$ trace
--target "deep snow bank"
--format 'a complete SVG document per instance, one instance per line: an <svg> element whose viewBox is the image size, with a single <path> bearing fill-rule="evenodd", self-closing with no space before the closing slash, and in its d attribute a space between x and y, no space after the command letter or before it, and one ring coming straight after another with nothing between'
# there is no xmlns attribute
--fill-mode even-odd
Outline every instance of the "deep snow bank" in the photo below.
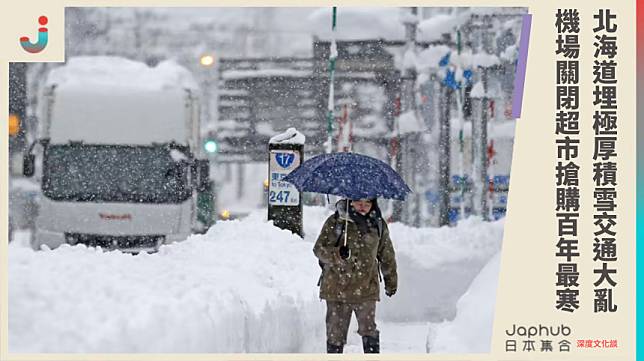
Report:
<svg viewBox="0 0 644 361"><path fill-rule="evenodd" d="M429 352L434 353L485 353L490 351L497 288L500 263L500 252L491 259L474 280L468 290L458 301L456 318L451 322L430 325L427 346Z"/></svg>
<svg viewBox="0 0 644 361"><path fill-rule="evenodd" d="M11 247L9 267L10 352L298 352L308 340L321 345L324 339L323 304L318 301L316 284L319 273L310 245L291 233L278 229L256 216L243 221L220 222L205 235L191 237L184 242L162 247L158 254L142 254L135 256L114 252L107 253L82 246L65 246L52 251L33 252L27 248Z"/></svg>
<svg viewBox="0 0 644 361"><path fill-rule="evenodd" d="M133 255L97 250L79 246L36 252L18 243L9 244L9 352L324 352L324 304L318 300L317 280L320 270L311 250L324 220L331 213L323 208L305 208L305 240L264 221L265 211L257 211L246 219L217 223L206 235L195 235L182 242L162 247L160 253ZM417 229L395 224L389 228L398 255L399 273L399 293L391 299L387 298L379 305L379 319L420 321L447 318L444 311L452 307L478 271L476 267L499 249L503 222L487 223L472 219L452 228ZM472 277L462 276L467 265Z"/></svg>
<svg viewBox="0 0 644 361"><path fill-rule="evenodd" d="M460 222L456 227L426 228L414 228L401 224L390 225L390 233L396 249L399 278L399 290L395 297L386 300L378 309L379 318L389 321L427 321L436 322L453 319L456 314L456 303L461 295L465 292L472 281L489 259L500 250L504 220L490 223L472 217Z"/></svg>

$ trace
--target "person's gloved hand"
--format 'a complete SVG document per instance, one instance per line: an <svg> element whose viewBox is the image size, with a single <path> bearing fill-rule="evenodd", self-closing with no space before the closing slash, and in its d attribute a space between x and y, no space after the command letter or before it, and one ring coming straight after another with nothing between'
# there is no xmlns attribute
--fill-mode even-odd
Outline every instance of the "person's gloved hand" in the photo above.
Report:
<svg viewBox="0 0 644 361"><path fill-rule="evenodd" d="M396 289L386 289L385 292L385 294L389 297L393 296L397 291Z"/></svg>
<svg viewBox="0 0 644 361"><path fill-rule="evenodd" d="M339 251L340 257L344 260L348 259L350 256L350 251L348 247L346 246L340 246Z"/></svg>

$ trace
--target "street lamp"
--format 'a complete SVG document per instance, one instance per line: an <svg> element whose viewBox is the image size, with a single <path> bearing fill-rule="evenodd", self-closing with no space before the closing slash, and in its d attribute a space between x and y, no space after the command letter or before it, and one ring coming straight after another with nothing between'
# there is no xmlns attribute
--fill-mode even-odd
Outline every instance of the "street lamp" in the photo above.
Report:
<svg viewBox="0 0 644 361"><path fill-rule="evenodd" d="M205 123L209 123L212 121L211 106L211 77L213 77L212 71L215 63L215 57L210 54L204 54L199 58L199 62L203 69L202 73L203 85L204 107ZM206 150L210 153L214 152L209 149Z"/></svg>
<svg viewBox="0 0 644 361"><path fill-rule="evenodd" d="M211 55L204 55L200 57L200 64L203 66L208 67L213 65L214 63L214 57Z"/></svg>

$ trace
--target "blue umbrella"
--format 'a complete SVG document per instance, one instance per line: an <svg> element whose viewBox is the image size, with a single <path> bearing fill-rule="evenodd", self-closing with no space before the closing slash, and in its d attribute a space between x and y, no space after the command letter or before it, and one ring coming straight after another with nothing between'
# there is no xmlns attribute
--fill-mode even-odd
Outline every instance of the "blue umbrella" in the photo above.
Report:
<svg viewBox="0 0 644 361"><path fill-rule="evenodd" d="M400 200L405 200L406 195L412 191L397 173L386 163L371 157L354 153L332 153L316 156L306 161L282 180L293 184L300 191L328 194L340 196L351 199L357 199L386 198Z"/></svg>

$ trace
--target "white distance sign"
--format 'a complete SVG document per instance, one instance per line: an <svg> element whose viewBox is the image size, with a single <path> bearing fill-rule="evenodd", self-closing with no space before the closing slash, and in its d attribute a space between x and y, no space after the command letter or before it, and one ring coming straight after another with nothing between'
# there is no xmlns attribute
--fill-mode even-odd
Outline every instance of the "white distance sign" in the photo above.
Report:
<svg viewBox="0 0 644 361"><path fill-rule="evenodd" d="M279 206L298 206L300 198L299 191L290 183L282 181L283 178L299 166L301 161L299 152L284 150L272 150L270 154L269 171L269 204Z"/></svg>

